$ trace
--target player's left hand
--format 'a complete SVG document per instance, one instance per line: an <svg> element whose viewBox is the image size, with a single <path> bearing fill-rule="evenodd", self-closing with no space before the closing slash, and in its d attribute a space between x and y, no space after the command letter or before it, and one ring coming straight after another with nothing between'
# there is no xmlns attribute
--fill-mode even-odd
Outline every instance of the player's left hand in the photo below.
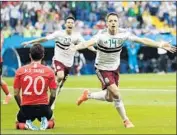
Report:
<svg viewBox="0 0 177 135"><path fill-rule="evenodd" d="M174 46L173 46L168 42L161 42L161 47L166 50L172 53L175 53L177 48Z"/></svg>

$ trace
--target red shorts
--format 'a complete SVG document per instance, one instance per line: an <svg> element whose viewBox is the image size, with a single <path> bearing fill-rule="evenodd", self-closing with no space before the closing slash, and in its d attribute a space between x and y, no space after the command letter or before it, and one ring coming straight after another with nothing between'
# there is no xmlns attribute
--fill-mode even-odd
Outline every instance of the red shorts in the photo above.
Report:
<svg viewBox="0 0 177 135"><path fill-rule="evenodd" d="M60 72L58 71L63 71L65 76L65 77L69 74L70 68L71 67L66 67L65 65L60 62L56 60L54 60L53 63L52 68L54 69L55 73Z"/></svg>
<svg viewBox="0 0 177 135"><path fill-rule="evenodd" d="M101 81L102 85L102 89L104 90L105 89L112 84L116 84L118 87L119 75L118 69L114 71L109 71L96 69L96 73L99 80Z"/></svg>

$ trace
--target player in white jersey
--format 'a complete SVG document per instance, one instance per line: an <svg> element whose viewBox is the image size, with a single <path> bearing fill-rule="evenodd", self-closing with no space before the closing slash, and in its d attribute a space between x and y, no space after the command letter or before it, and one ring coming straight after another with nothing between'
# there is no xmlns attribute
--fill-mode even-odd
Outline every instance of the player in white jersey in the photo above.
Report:
<svg viewBox="0 0 177 135"><path fill-rule="evenodd" d="M115 104L116 109L120 115L123 121L126 128L130 128L134 127L134 126L127 116L126 113L123 102L120 95L118 87L119 75L118 70L120 63L120 54L122 50L122 45L124 41L129 40L153 47L160 47L165 49L173 53L176 51L176 48L170 45L169 43L165 42L157 42L150 39L144 38L140 38L134 35L132 35L128 32L126 30L120 29L118 27L119 16L115 13L111 13L106 16L107 29L101 31L91 39L89 41L81 43L78 45L70 47L71 50L74 51L86 48L95 44L97 44L97 52L95 64L96 72L98 77L102 84L102 87L103 91L90 93L88 90L85 90L79 99L78 98L77 104L79 105L84 101L88 100L89 99L94 99L111 102L114 102Z"/></svg>
<svg viewBox="0 0 177 135"><path fill-rule="evenodd" d="M45 37L40 38L30 41L22 43L23 46L25 46L29 44L32 44L40 42L44 42L50 40L55 39L55 44L53 62L53 67L55 71L58 84L57 94L60 92L61 88L66 80L67 77L69 73L70 69L73 64L74 56L75 52L72 51L68 49L71 46L79 43L84 41L83 37L78 33L74 32L73 33L73 29L75 24L75 18L71 16L68 16L65 21L65 25L66 29L57 31ZM90 50L94 51L96 50L92 47L89 47ZM53 103L52 109L54 109L54 105Z"/></svg>

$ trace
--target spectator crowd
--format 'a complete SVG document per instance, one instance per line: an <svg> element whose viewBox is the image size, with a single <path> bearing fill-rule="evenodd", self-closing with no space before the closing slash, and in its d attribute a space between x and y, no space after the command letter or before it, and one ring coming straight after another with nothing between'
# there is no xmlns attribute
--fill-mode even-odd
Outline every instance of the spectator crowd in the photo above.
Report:
<svg viewBox="0 0 177 135"><path fill-rule="evenodd" d="M41 1L37 2L31 1L30 2L24 1L1 1L1 23L2 33L5 39L12 35L16 34L25 38L35 38L47 35L57 30L64 28L64 20L67 16L71 15L76 18L76 23L75 30L80 32L86 40L90 39L96 32L97 30L106 28L105 17L108 12L115 12L119 13L120 17L119 23L120 27L127 28L135 34L138 35L151 35L162 33L169 33L172 35L176 36L176 11L177 1L167 1L169 2L161 1L162 2L157 1L147 2L148 1L138 2L128 2L124 1L120 2L108 1L55 1ZM158 60L154 59L144 60L144 55L137 52L137 56L136 56L139 60L138 64L141 72L158 72ZM166 71L172 71L176 70L176 66L175 62L176 58L175 56L173 60L167 59L167 63L165 68L169 70ZM147 66L145 65L149 65L151 70L146 70Z"/></svg>
<svg viewBox="0 0 177 135"><path fill-rule="evenodd" d="M73 15L76 19L76 30L82 32L82 33L86 39L95 33L96 30L105 28L105 17L108 12L116 12L120 14L120 26L123 27L129 28L137 34L149 34L163 32L169 32L176 35L176 2L160 2L156 1L150 2L123 2L99 1L95 2L81 1L70 1L64 2L60 1L50 2L44 1L36 2L32 1L28 2L15 1L17 2L9 1L2 1L1 4L1 26L5 38L9 37L10 35L17 34L21 35L25 37L40 37L47 34L51 33L56 30L63 28L64 20L68 15Z"/></svg>

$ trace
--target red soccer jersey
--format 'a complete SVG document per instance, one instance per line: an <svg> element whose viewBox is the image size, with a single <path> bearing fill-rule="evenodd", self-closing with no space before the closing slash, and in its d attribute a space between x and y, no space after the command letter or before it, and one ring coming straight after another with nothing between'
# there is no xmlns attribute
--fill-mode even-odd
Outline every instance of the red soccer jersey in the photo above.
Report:
<svg viewBox="0 0 177 135"><path fill-rule="evenodd" d="M38 63L32 63L18 69L16 72L16 73L14 81L14 89L17 89L22 90L22 100L21 105L33 105L44 104L48 104L48 93L47 95L48 88L52 89L56 89L57 87L57 85L55 79L55 75L53 71L48 67Z"/></svg>

